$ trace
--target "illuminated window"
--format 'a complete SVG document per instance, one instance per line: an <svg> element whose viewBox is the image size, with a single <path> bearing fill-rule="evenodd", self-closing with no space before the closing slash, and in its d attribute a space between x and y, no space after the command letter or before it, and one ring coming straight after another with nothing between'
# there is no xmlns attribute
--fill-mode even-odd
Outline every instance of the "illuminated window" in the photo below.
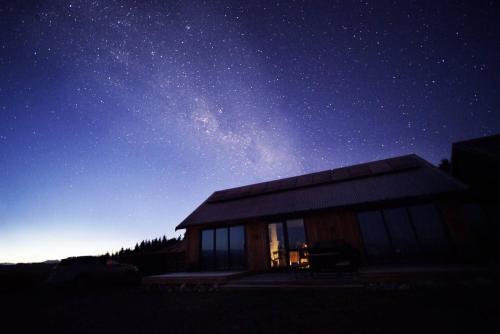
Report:
<svg viewBox="0 0 500 334"><path fill-rule="evenodd" d="M281 267L286 267L286 258L285 241L283 227L283 223L273 223L268 225L269 235L269 242L270 254L271 266L272 268Z"/></svg>
<svg viewBox="0 0 500 334"><path fill-rule="evenodd" d="M285 267L308 267L309 261L306 238L303 220L301 219L294 219L283 222L272 223L268 225L269 244L270 254L270 265L272 268Z"/></svg>

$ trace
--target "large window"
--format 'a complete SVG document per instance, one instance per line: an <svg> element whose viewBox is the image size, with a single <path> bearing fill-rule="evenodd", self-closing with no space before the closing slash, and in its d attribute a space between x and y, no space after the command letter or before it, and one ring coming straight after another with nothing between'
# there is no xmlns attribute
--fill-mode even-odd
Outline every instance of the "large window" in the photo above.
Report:
<svg viewBox="0 0 500 334"><path fill-rule="evenodd" d="M213 270L240 269L245 267L245 235L243 226L235 226L227 228L229 227L202 230L201 243L201 265L204 270Z"/></svg>
<svg viewBox="0 0 500 334"><path fill-rule="evenodd" d="M283 222L268 224L270 259L270 264L272 268L285 267L307 267L309 263L305 231L304 224L302 219L294 219Z"/></svg>
<svg viewBox="0 0 500 334"><path fill-rule="evenodd" d="M451 254L451 249L445 226L435 206L431 204L424 204L415 206L362 212L358 213L358 220L365 246L365 251L369 261L373 263L402 262L414 262L423 259L428 262L437 261Z"/></svg>
<svg viewBox="0 0 500 334"><path fill-rule="evenodd" d="M201 251L201 261L203 269L209 270L214 268L215 263L214 244L215 243L214 236L214 229L208 230L202 230Z"/></svg>
<svg viewBox="0 0 500 334"><path fill-rule="evenodd" d="M240 269L245 267L245 235L244 226L235 226L229 228L229 257L230 255L229 261L231 268L236 269Z"/></svg>
<svg viewBox="0 0 500 334"><path fill-rule="evenodd" d="M229 253L228 246L229 242L228 237L228 228L219 228L215 230L215 247L216 255L215 253L216 266L215 266L217 270L221 270L228 269L229 265L228 261L229 259Z"/></svg>
<svg viewBox="0 0 500 334"><path fill-rule="evenodd" d="M286 256L285 241L284 234L283 223L273 223L268 225L269 241L270 255L271 263L271 267L275 268L276 267L286 267Z"/></svg>
<svg viewBox="0 0 500 334"><path fill-rule="evenodd" d="M409 208L410 213L415 227L416 233L424 252L428 255L445 255L450 252L450 247L446 233L446 231L438 212L433 205L420 205L418 206L414 206Z"/></svg>
<svg viewBox="0 0 500 334"><path fill-rule="evenodd" d="M383 219L383 217L380 211L370 211L357 214L367 255L375 262L384 262L389 260L392 255L392 249L385 225Z"/></svg>
<svg viewBox="0 0 500 334"><path fill-rule="evenodd" d="M393 208L389 209L383 210L383 214L387 228L388 233L392 240L392 245L395 254L401 261L415 259L419 256L420 252L415 233L410 221L406 208Z"/></svg>

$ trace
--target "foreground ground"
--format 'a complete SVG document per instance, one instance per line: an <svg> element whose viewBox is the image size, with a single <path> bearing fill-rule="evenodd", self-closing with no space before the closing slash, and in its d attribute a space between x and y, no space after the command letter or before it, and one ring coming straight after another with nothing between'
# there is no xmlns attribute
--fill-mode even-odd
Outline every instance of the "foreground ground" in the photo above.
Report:
<svg viewBox="0 0 500 334"><path fill-rule="evenodd" d="M499 288L492 286L455 286L444 288L424 288L404 290L357 289L331 290L264 291L169 292L164 290L154 291L140 287L133 287L93 290L57 290L42 288L13 291L0 291L2 326L14 326L20 332L73 333L99 333L103 332L122 333L216 333L220 332L269 333L419 333L427 332L446 333L500 333L500 321Z"/></svg>

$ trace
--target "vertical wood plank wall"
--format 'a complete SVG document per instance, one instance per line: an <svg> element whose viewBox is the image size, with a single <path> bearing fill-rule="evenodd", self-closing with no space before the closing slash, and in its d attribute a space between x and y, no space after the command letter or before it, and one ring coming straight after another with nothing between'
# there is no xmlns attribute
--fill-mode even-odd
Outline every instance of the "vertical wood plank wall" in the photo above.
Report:
<svg viewBox="0 0 500 334"><path fill-rule="evenodd" d="M188 270L194 270L199 269L200 255L200 228L196 227L188 227L186 230L186 239L187 243L186 248L186 266Z"/></svg>
<svg viewBox="0 0 500 334"><path fill-rule="evenodd" d="M365 259L363 242L355 211L347 210L336 210L308 214L303 216L308 243L310 247L319 241L340 239L345 241L360 252L363 261ZM462 204L450 201L437 203L449 232L451 240L459 258L466 260L475 255L477 246L475 238L464 217ZM251 221L245 225L247 269L251 271L262 271L270 268L267 222L261 221ZM200 262L200 227L189 227L186 231L186 265L188 269L198 270Z"/></svg>
<svg viewBox="0 0 500 334"><path fill-rule="evenodd" d="M349 243L363 254L363 244L357 221L355 212L351 211L336 211L332 212L325 212L310 214L303 217L308 241L310 246L314 245L317 241L337 239L342 239ZM249 271L261 271L269 269L269 253L267 223L263 222L254 221L245 224L247 267ZM199 269L200 256L200 228L196 227L188 227L186 233L187 246L186 249L186 264L188 269Z"/></svg>
<svg viewBox="0 0 500 334"><path fill-rule="evenodd" d="M363 254L363 243L355 212L344 210L342 211L337 211L314 213L304 217L305 226L309 244L313 246L315 242L329 240L342 239L350 244L362 254Z"/></svg>
<svg viewBox="0 0 500 334"><path fill-rule="evenodd" d="M247 266L248 270L253 271L260 271L265 270L269 268L269 249L267 237L267 224L263 222L251 222L246 225L246 244L247 262Z"/></svg>
<svg viewBox="0 0 500 334"><path fill-rule="evenodd" d="M475 241L474 234L471 230L465 219L461 203L449 202L437 204L441 212L449 234L452 243L459 259L470 260L470 258L475 256L475 252L477 251Z"/></svg>

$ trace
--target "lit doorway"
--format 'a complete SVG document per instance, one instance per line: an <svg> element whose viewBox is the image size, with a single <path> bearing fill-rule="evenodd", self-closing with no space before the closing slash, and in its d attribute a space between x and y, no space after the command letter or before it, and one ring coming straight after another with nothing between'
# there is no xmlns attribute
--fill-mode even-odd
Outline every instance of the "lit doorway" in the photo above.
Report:
<svg viewBox="0 0 500 334"><path fill-rule="evenodd" d="M302 219L292 219L287 221L272 223L268 225L269 246L270 256L270 264L271 268L305 268L309 267L309 256L305 231L304 224Z"/></svg>

